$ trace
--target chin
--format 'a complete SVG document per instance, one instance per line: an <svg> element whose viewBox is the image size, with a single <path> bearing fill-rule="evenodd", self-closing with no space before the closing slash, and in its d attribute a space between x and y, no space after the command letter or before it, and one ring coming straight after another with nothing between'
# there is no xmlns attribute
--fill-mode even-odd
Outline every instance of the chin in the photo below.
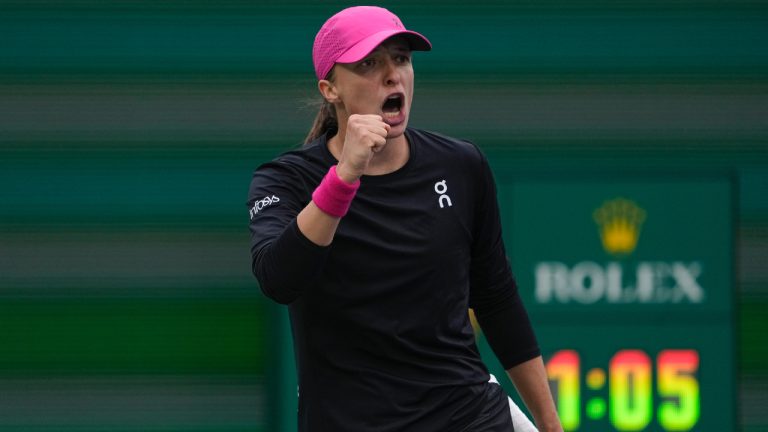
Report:
<svg viewBox="0 0 768 432"><path fill-rule="evenodd" d="M407 126L407 122L404 122L396 126L391 126L389 133L388 133L386 138L388 139L392 139L397 138L403 135Z"/></svg>

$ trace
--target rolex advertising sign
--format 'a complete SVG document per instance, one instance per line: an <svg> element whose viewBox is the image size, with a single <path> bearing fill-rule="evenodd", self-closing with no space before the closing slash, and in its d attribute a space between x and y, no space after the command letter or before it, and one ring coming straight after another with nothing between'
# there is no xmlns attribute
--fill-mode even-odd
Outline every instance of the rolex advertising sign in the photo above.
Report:
<svg viewBox="0 0 768 432"><path fill-rule="evenodd" d="M539 338L550 381L565 431L644 431L733 430L735 426L734 352L733 335L733 187L729 177L614 177L532 178L499 183L499 194L507 251L523 298ZM488 359L487 346L481 344L484 357Z"/></svg>
<svg viewBox="0 0 768 432"><path fill-rule="evenodd" d="M684 303L701 304L704 300L704 292L698 280L702 272L701 261L697 259L691 261L651 259L647 261L630 260L637 247L647 212L634 201L619 196L605 201L592 212L592 219L596 222L601 246L609 260L600 262L585 260L571 265L558 261L547 261L537 262L535 268L535 302L539 304L561 303L567 304L572 302L587 305L603 302L613 304L673 304ZM701 235L704 231L693 232L689 235ZM669 240L668 236L663 236L658 241Z"/></svg>
<svg viewBox="0 0 768 432"><path fill-rule="evenodd" d="M507 250L529 310L550 313L563 311L663 313L666 318L679 317L681 313L730 312L732 305L732 193L729 179L675 179L623 180L614 178L603 180L563 180L517 181L500 191L506 238Z"/></svg>

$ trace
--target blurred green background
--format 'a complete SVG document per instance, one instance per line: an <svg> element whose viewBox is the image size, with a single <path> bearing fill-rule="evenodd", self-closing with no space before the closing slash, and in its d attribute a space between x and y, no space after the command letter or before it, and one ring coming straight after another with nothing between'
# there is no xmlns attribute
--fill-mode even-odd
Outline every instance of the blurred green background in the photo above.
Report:
<svg viewBox="0 0 768 432"><path fill-rule="evenodd" d="M269 392L276 341L273 322L279 311L263 299L251 274L245 198L253 169L276 153L300 145L313 116L316 96L310 45L323 20L350 2L202 0L46 1L0 1L0 431L130 431L269 431ZM381 2L433 42L433 52L415 54L416 98L410 125L475 140L499 169L674 170L733 171L738 183L737 278L738 417L742 431L768 431L768 120L768 2L740 0L506 1L474 2Z"/></svg>

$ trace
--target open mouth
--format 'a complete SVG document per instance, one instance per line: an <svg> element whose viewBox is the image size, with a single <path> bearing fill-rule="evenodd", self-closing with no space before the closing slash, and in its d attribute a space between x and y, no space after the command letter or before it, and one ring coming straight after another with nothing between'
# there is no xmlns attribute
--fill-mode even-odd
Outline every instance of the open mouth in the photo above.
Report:
<svg viewBox="0 0 768 432"><path fill-rule="evenodd" d="M403 104L403 95L398 93L398 94L389 95L382 106L382 111L385 117L393 118L399 115L401 111Z"/></svg>

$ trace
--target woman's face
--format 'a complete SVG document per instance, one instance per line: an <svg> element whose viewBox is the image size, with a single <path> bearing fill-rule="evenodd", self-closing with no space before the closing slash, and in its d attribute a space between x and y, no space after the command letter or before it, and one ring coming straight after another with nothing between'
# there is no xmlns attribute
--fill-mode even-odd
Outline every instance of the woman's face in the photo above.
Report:
<svg viewBox="0 0 768 432"><path fill-rule="evenodd" d="M366 57L357 63L337 64L334 69L334 78L333 86L336 90L337 100L336 104L339 121L345 121L351 114L379 114L391 128L388 138L393 138L402 135L406 127L413 96L414 82L414 73L412 68L410 47L404 39L395 37L385 41Z"/></svg>

